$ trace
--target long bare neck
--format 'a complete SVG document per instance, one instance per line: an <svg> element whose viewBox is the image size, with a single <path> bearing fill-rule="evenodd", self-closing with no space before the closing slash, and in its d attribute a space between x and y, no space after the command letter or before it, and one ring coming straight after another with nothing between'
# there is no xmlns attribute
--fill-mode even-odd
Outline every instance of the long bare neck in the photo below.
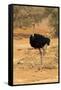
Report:
<svg viewBox="0 0 61 90"><path fill-rule="evenodd" d="M34 23L32 27L33 33L32 31L32 36L34 36L35 30L35 25Z"/></svg>

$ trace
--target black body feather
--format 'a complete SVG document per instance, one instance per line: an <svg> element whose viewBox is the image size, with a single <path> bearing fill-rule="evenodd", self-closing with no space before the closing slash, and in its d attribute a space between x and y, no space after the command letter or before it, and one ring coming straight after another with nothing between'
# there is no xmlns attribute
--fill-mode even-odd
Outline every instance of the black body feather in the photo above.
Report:
<svg viewBox="0 0 61 90"><path fill-rule="evenodd" d="M46 44L49 45L50 43L50 39L42 35L38 34L34 34L34 36L31 35L30 38L30 43L33 48L43 48Z"/></svg>

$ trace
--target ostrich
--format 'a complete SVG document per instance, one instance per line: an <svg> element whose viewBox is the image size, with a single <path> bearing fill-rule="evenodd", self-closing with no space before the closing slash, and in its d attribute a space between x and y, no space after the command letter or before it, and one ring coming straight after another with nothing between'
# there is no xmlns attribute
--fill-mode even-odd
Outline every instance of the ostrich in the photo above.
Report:
<svg viewBox="0 0 61 90"><path fill-rule="evenodd" d="M33 31L33 35L30 35L30 45L34 48L39 50L41 58L41 62L40 62L42 66L42 57L44 50L44 46L46 45L50 45L50 39L47 37L46 37L43 35L38 34L34 33L34 30ZM34 27L32 28L34 29ZM35 26L35 25L34 24L34 26Z"/></svg>

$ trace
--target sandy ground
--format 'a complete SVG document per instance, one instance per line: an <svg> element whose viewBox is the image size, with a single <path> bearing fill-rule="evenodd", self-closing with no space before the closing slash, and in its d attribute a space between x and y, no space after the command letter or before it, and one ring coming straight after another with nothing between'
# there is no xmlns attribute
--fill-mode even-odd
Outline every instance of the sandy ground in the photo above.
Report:
<svg viewBox="0 0 61 90"><path fill-rule="evenodd" d="M45 55L44 53L43 58L42 67L40 64L41 61L40 56L38 49L35 49L30 46L29 42L29 38L25 38L17 39L17 41L14 37L13 43L14 41L13 55L14 53L13 62L13 76L14 78L13 83L16 84L22 84L37 83L43 83L54 82L58 82L58 40L57 38L53 39L51 39L51 40L50 47L49 45L45 51Z"/></svg>

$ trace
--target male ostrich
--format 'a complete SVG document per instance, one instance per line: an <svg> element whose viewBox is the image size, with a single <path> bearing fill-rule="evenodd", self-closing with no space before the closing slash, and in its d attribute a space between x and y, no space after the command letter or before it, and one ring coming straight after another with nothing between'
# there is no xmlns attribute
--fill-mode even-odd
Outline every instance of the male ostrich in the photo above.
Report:
<svg viewBox="0 0 61 90"><path fill-rule="evenodd" d="M42 66L42 53L43 55L42 49L44 52L44 47L45 45L49 45L50 43L50 39L49 38L39 34L37 34L33 32L34 34L30 36L30 44L33 48L38 49L39 49L39 50L41 57L41 62L40 62Z"/></svg>

